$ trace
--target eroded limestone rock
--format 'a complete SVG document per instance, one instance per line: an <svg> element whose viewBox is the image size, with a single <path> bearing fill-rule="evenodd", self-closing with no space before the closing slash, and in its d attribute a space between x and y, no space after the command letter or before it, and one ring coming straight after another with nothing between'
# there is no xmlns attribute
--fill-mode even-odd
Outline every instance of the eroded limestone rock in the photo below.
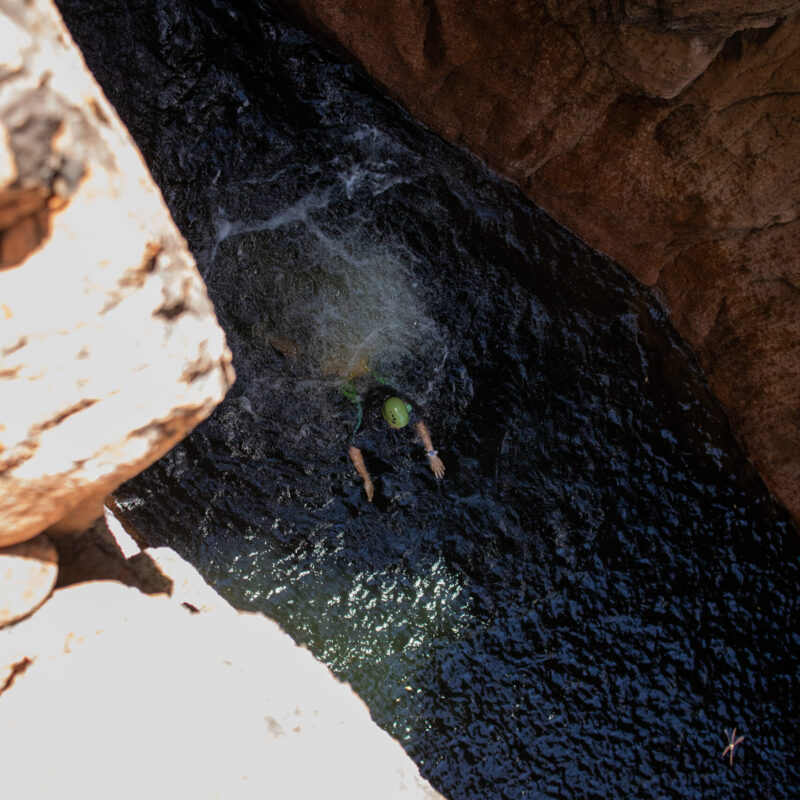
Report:
<svg viewBox="0 0 800 800"><path fill-rule="evenodd" d="M31 613L45 601L52 591L56 583L58 572L58 555L55 547L48 537L43 534L28 541L5 547L0 549L0 627L13 623Z"/></svg>
<svg viewBox="0 0 800 800"><path fill-rule="evenodd" d="M679 332L694 349L743 446L774 493L800 521L800 94L800 3L795 0L723 0L613 3L608 0L464 3L459 0L396 0L282 0L348 51L417 117L444 136L468 147L517 183L540 206L590 244L611 255L639 279L658 288Z"/></svg>
<svg viewBox="0 0 800 800"><path fill-rule="evenodd" d="M87 799L158 797L225 798L229 800L271 797L292 800L326 797L357 800L443 800L421 776L401 747L371 721L368 710L355 694L269 620L256 614L238 614L232 610L195 613L167 596L151 597L115 582L103 581L62 588L32 617L0 632L0 720L0 752L5 753L0 800L16 800L79 797Z"/></svg>
<svg viewBox="0 0 800 800"><path fill-rule="evenodd" d="M233 380L229 351L192 258L134 144L92 78L53 5L45 1L3 0L0 4L0 545L21 541L61 521L59 530L79 530L102 511L100 499L124 480L145 468L211 412Z"/></svg>

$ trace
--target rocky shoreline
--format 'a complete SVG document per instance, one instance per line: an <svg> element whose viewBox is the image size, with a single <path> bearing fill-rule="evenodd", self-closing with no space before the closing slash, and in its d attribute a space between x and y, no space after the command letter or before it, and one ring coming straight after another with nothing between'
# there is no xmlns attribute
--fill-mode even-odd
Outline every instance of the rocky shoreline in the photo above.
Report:
<svg viewBox="0 0 800 800"><path fill-rule="evenodd" d="M0 630L0 745L6 754L0 797L12 799L81 796L85 798L163 796L246 798L277 796L286 800L325 796L371 800L375 798L442 798L427 783L397 742L373 723L362 700L264 615L237 612L209 587L193 567L167 548L140 551L109 514L117 539L102 520L81 535L62 541L59 586L34 615ZM0 555L0 571L8 560L7 550Z"/></svg>

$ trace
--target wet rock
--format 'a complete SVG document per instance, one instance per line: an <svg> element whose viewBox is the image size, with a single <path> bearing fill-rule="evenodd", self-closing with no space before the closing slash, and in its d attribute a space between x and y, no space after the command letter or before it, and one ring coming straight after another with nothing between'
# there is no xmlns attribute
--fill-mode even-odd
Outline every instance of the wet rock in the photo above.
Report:
<svg viewBox="0 0 800 800"><path fill-rule="evenodd" d="M114 582L96 582L60 589L35 616L0 634L0 748L20 755L5 762L0 797L18 800L64 797L106 798L111 785L117 797L167 796L245 798L277 797L293 800L330 796L359 800L442 800L425 781L401 747L371 721L368 710L352 691L265 617L249 614L193 613L167 597L150 597Z"/></svg>
<svg viewBox="0 0 800 800"><path fill-rule="evenodd" d="M800 278L800 187L797 145L800 135L800 3L768 0L749 5L729 0L705 3L556 2L463 4L452 0L434 0L430 3L320 0L283 0L317 29L349 52L412 113L442 135L468 147L521 186L536 203L592 245L612 256L644 283L657 287L680 333L694 349L743 446L776 496L800 520L800 428L796 408L800 387L800 314L796 313Z"/></svg>
<svg viewBox="0 0 800 800"><path fill-rule="evenodd" d="M0 262L0 545L22 541L49 527L57 533L77 531L102 512L102 498L115 487L150 464L210 413L233 380L230 354L192 258L134 144L88 71L54 7L49 2L13 0L0 8Z"/></svg>
<svg viewBox="0 0 800 800"><path fill-rule="evenodd" d="M0 549L0 627L10 624L28 615L43 603L51 593L55 585L58 573L58 555L55 547L47 536L41 535L28 541L6 547Z"/></svg>

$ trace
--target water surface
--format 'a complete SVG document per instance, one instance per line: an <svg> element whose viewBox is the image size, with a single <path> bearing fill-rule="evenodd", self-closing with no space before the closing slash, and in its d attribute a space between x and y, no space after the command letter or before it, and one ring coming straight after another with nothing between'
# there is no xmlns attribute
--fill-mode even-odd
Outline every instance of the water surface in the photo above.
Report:
<svg viewBox="0 0 800 800"><path fill-rule="evenodd" d="M399 739L435 786L453 800L549 798L789 798L798 796L798 564L787 548L788 522L736 447L687 350L650 294L603 256L588 249L470 157L433 137L263 3L224 0L114 3L62 0L60 7L100 81L136 138L201 268L234 353L238 381L222 406L182 444L117 494L127 516L152 545L170 544L192 561L235 606L267 612L354 685L379 723ZM437 483L419 447L375 468L378 497L369 505L345 453L355 409L341 393L343 383L366 365L410 395L427 419L448 473ZM733 726L746 737L731 764L720 756Z"/></svg>

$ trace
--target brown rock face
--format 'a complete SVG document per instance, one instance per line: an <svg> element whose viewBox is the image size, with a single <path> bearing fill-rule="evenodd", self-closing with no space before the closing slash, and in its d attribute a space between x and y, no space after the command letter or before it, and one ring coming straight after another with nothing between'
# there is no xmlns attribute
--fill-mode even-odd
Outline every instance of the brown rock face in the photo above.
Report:
<svg viewBox="0 0 800 800"><path fill-rule="evenodd" d="M333 37L416 116L445 137L464 145L524 188L532 200L590 244L608 253L643 282L658 288L678 330L692 346L745 449L776 496L800 520L800 68L800 2L713 0L613 3L608 0L489 0L467 3L457 0L285 0L284 4L304 15L311 25Z"/></svg>
<svg viewBox="0 0 800 800"><path fill-rule="evenodd" d="M231 357L195 264L135 146L89 73L53 5L45 1L6 0L0 3L0 546L22 541L49 527L54 533L81 529L102 511L101 497L155 460L212 411L232 381Z"/></svg>

